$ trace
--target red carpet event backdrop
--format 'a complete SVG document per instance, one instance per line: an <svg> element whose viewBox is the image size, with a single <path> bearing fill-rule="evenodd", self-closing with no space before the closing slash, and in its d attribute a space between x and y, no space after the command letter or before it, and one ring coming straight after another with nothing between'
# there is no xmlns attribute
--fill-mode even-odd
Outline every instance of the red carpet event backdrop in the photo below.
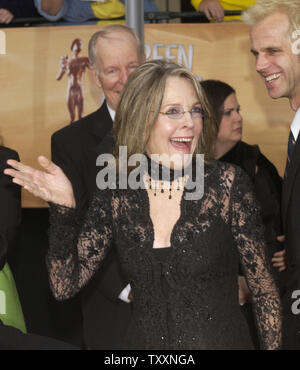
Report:
<svg viewBox="0 0 300 370"><path fill-rule="evenodd" d="M93 83L87 60L88 39L100 26L89 26L11 28L0 31L0 81L1 85L0 98L1 106L0 135L4 140L4 144L18 151L22 161L36 167L39 153L50 157L50 138L53 132L73 121L70 116L75 115L74 121L78 119L78 106L82 111L83 116L96 110L102 102L102 94ZM186 66L202 79L221 79L236 88L244 120L243 140L251 144L259 144L262 151L275 164L282 176L285 163L287 138L292 115L288 100L272 101L269 97L263 82L255 70L254 58L250 52L248 26L240 23L222 24L145 24L145 50L147 59L167 58ZM46 207L45 203L24 192L22 202L23 207Z"/></svg>

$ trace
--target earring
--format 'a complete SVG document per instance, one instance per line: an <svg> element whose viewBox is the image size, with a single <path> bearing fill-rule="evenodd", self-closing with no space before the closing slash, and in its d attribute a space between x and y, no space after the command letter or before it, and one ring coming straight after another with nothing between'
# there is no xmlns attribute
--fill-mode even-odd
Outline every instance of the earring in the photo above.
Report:
<svg viewBox="0 0 300 370"><path fill-rule="evenodd" d="M156 190L157 190L156 185L156 181L154 181L154 196L156 196L157 195Z"/></svg>
<svg viewBox="0 0 300 370"><path fill-rule="evenodd" d="M170 181L169 194L168 200L169 198L169 200L172 199L172 187L173 181Z"/></svg>

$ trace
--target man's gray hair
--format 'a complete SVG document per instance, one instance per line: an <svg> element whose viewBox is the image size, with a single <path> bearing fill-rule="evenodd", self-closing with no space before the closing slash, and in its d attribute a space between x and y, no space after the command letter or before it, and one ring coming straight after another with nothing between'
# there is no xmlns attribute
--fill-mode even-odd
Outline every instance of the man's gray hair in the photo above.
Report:
<svg viewBox="0 0 300 370"><path fill-rule="evenodd" d="M144 61L144 47L141 42L138 36L134 30L124 25L118 24L113 24L104 27L92 35L89 41L88 49L90 64L94 67L96 63L97 56L96 51L96 44L99 38L107 38L114 34L119 33L126 33L132 36L136 40L137 46L138 55L141 62Z"/></svg>

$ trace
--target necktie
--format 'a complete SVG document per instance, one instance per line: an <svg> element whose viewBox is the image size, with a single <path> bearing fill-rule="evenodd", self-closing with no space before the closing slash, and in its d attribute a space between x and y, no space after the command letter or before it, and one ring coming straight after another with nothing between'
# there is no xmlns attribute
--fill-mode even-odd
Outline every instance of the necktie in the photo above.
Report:
<svg viewBox="0 0 300 370"><path fill-rule="evenodd" d="M295 143L295 140L292 131L290 131L288 142L288 146L287 159L285 171L284 176L285 180L287 178L287 174L290 163L292 156L296 141Z"/></svg>

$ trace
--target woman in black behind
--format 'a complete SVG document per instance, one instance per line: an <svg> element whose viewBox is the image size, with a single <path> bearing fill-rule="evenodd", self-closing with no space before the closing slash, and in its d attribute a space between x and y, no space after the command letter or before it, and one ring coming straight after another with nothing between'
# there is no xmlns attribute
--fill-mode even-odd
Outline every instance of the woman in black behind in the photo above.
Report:
<svg viewBox="0 0 300 370"><path fill-rule="evenodd" d="M273 267L272 272L279 286L282 278L282 271L286 268L285 263L285 252L277 241L276 237L281 235L280 205L281 199L282 180L275 167L261 152L258 145L250 145L242 141L242 132L243 126L242 117L240 113L240 106L235 91L231 86L224 82L216 80L205 80L200 83L205 92L209 102L216 116L218 127L218 132L214 148L215 158L222 161L240 166L249 176L254 186L254 193L261 206L262 219L265 226L266 252L269 261L273 260ZM259 347L252 311L250 292L247 286L246 281L240 269L239 284L239 297L242 311L245 313L250 325L253 339L257 348Z"/></svg>

